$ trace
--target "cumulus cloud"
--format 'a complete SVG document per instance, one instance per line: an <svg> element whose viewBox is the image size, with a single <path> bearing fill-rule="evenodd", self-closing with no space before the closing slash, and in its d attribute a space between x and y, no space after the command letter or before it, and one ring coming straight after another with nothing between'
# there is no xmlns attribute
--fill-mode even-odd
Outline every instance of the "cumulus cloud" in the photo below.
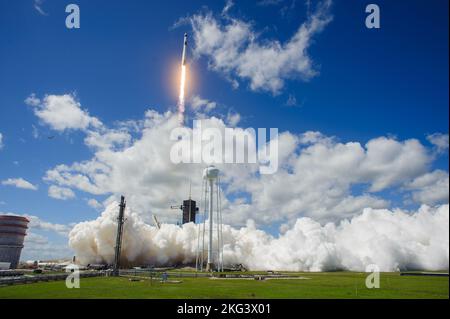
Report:
<svg viewBox="0 0 450 319"><path fill-rule="evenodd" d="M37 190L38 188L38 186L34 185L26 180L22 178L9 178L7 179L2 181L2 185L14 186L18 188L32 190Z"/></svg>
<svg viewBox="0 0 450 319"><path fill-rule="evenodd" d="M411 182L407 183L406 188L412 191L412 197L414 201L418 203L422 203L430 205L440 204L449 202L449 173L442 170L436 170L434 171L423 175L416 178Z"/></svg>
<svg viewBox="0 0 450 319"><path fill-rule="evenodd" d="M237 126L241 119L241 117L239 113L234 112L230 112L227 114L227 118L226 120L229 126L233 127Z"/></svg>
<svg viewBox="0 0 450 319"><path fill-rule="evenodd" d="M206 99L202 98L198 95L194 95L191 99L191 100L190 104L194 111L203 111L207 113L216 108L217 104L216 102Z"/></svg>
<svg viewBox="0 0 450 319"><path fill-rule="evenodd" d="M284 219L292 220L300 216L309 216L319 220L337 220L354 215L366 207L379 208L385 208L389 206L389 202L377 196L377 192L403 184L420 175L426 171L430 158L425 148L416 140L398 141L382 137L371 140L365 145L355 142L340 143L317 132L308 132L298 137L286 132L279 140L280 153L284 153L285 163L284 169L275 174L247 179L240 189L251 193L254 213L249 212L255 220L259 220L258 216L263 210L266 223ZM358 185L364 188L361 194L352 193L352 187ZM240 210L235 208L233 214L240 214ZM300 151L295 151L300 145Z"/></svg>
<svg viewBox="0 0 450 319"><path fill-rule="evenodd" d="M449 134L435 133L433 134L427 135L427 140L436 147L437 152L439 153L443 153L447 151L448 151L449 145Z"/></svg>
<svg viewBox="0 0 450 319"><path fill-rule="evenodd" d="M390 202L379 195L380 191L395 189L413 196L417 202L432 204L431 200L419 195L429 187L411 183L428 172L433 156L418 140L412 139L401 141L385 137L374 138L363 145L358 142L342 142L318 132L309 131L301 134L280 131L278 142L279 171L272 175L258 175L258 164L216 164L221 170L224 193L223 200L224 213L227 217L227 222L233 225L244 225L249 217L259 225L277 223L292 225L299 216L307 216L322 222L335 221L354 216L367 207L376 208L389 208ZM93 158L78 162L58 165L47 171L44 180L59 187L76 189L95 195L117 196L124 193L132 207L146 215L157 214L162 221L175 221L178 217L177 213L167 209L172 204L180 203L188 195L190 179L192 183L192 193L194 197L201 193L201 176L205 164L172 164L169 155L174 142L169 139L170 133L177 124L176 116L169 112L163 114L149 110L142 121L139 137L118 144L114 147L93 147ZM202 119L202 127L215 127L222 131L227 127L224 120L214 117ZM95 141L102 141L108 130L97 131ZM448 190L443 182L435 186L442 195ZM438 203L445 203L445 197L440 196ZM202 152L197 147L192 152ZM237 126L235 131L244 131ZM90 146L89 138L84 141Z"/></svg>
<svg viewBox="0 0 450 319"><path fill-rule="evenodd" d="M91 207L95 209L99 209L103 207L104 206L95 199L92 198L87 200L87 204Z"/></svg>
<svg viewBox="0 0 450 319"><path fill-rule="evenodd" d="M0 151L2 149L4 145L3 144L3 136L1 132L0 135Z"/></svg>
<svg viewBox="0 0 450 319"><path fill-rule="evenodd" d="M88 131L85 140L86 145L95 149L104 150L115 148L120 148L129 145L131 139L131 135L125 130L114 130L108 129L101 132L95 131Z"/></svg>
<svg viewBox="0 0 450 319"><path fill-rule="evenodd" d="M43 220L37 216L24 214L26 215L22 215L30 220L29 226L33 231L33 229L38 230L49 231L57 233L63 236L67 236L71 229L71 226L62 224L53 223Z"/></svg>
<svg viewBox="0 0 450 319"><path fill-rule="evenodd" d="M255 228L254 223L248 222L247 226L239 229L224 225L223 231L224 249L224 263L228 265L237 263L241 263L252 270L326 271L337 270L365 271L366 265L377 264L381 271L392 271L418 269L440 270L449 268L449 208L447 204L436 208L423 206L416 212L365 209L358 215L349 220L345 220L338 224L329 223L324 226L310 218L300 218L282 235L275 237ZM181 227L171 224L163 224L160 230L143 222L139 214L126 209L127 220L124 226L124 235L122 249L123 262L130 265L151 264L159 266L187 264L195 264L197 244L198 225L191 223L186 224ZM114 256L114 243L116 235L117 201L108 206L101 216L95 220L77 224L69 234L69 244L76 253L79 261L84 264L98 262L112 263Z"/></svg>
<svg viewBox="0 0 450 319"><path fill-rule="evenodd" d="M416 139L398 140L391 137L376 137L363 144L356 141L343 141L319 132L309 131L304 133L278 132L278 153L279 171L272 175L258 175L258 164L216 164L221 171L222 202L227 244L225 252L230 263L244 263L253 269L267 268L300 270L361 269L368 263L375 262L387 270L421 267L432 269L448 265L448 241L446 252L437 242L437 237L448 238L448 205L432 208L424 206L417 212L410 213L398 210L386 210L392 205L379 192L392 190L402 193L419 204L448 204L448 171L429 171L435 156ZM158 264L191 263L197 247L191 243L196 238L195 225L179 227L167 224L159 231L144 223L151 223L149 215L155 214L163 222L173 222L179 219L179 212L169 209L170 205L181 203L189 194L189 182L192 181L192 196L198 200L202 190L202 174L205 164L173 164L169 157L174 142L168 137L179 122L175 113L147 110L142 120L121 122L113 128L86 126L84 143L93 152L92 157L78 162L60 164L47 171L44 180L50 183L49 195L61 199L73 198L75 189L91 194L108 196L103 204L106 210L98 220L77 224L70 236L70 246L88 262L109 261L112 257L117 207L116 198L122 194L127 197L129 219L126 231L138 234L125 240L130 248L125 248L126 259L131 263L145 262ZM202 127L213 127L222 132L234 120L205 115L201 123ZM282 236L273 237L257 229L260 225L282 225ZM87 203L98 210L102 204L91 198ZM258 259L261 251L268 252L275 258ZM355 239L363 244L361 249L352 247ZM197 145L192 148L193 153L201 153ZM67 233L67 226L60 225L62 233ZM287 247L283 254L279 255L282 245ZM236 127L235 132L244 132L244 128ZM248 145L253 145L257 141L250 138ZM392 235L392 226L399 235ZM37 108L46 103L39 100ZM407 233L408 226L416 231ZM233 227L247 225L239 230ZM252 245L257 238L258 246Z"/></svg>
<svg viewBox="0 0 450 319"><path fill-rule="evenodd" d="M75 96L70 94L58 95L47 95L41 100L32 93L25 101L26 104L32 107L36 116L44 123L48 125L54 130L61 131L73 129L74 130L85 130L90 127L97 128L101 127L102 123L96 118L89 115L89 113L81 108L81 104L77 101Z"/></svg>
<svg viewBox="0 0 450 319"><path fill-rule="evenodd" d="M57 259L70 257L73 253L68 244L64 244L57 243L50 241L48 237L34 232L28 231L24 243L24 247L21 254L21 260L53 260Z"/></svg>
<svg viewBox="0 0 450 319"><path fill-rule="evenodd" d="M61 187L53 185L51 185L48 190L48 196L49 196L56 199L64 200L71 199L75 197L75 193L69 188Z"/></svg>
<svg viewBox="0 0 450 319"><path fill-rule="evenodd" d="M216 18L211 12L196 14L190 17L189 21L193 30L194 45L194 54L199 57L204 56L208 59L210 68L225 75L235 86L239 85L237 79L250 81L250 89L257 91L267 91L277 95L282 90L286 79L297 78L307 80L319 74L308 52L312 39L326 27L332 19L330 12L331 1L327 0L318 4L316 9L298 29L296 33L285 43L281 43L277 40L264 40L260 38L260 33L255 31L251 23L228 16Z"/></svg>

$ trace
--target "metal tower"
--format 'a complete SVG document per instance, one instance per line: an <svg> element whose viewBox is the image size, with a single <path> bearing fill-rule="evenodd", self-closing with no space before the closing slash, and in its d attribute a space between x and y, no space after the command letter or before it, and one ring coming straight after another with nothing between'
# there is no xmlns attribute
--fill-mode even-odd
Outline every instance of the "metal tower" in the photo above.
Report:
<svg viewBox="0 0 450 319"><path fill-rule="evenodd" d="M205 271L223 271L223 250L222 227L221 200L220 194L219 171L215 166L209 166L204 170L203 175L202 197L203 219L202 230L199 222L198 227L198 232L197 253L196 266L197 270L203 271L205 264L205 237L206 231L208 232L207 247L206 255L207 255Z"/></svg>
<svg viewBox="0 0 450 319"><path fill-rule="evenodd" d="M120 275L119 274L120 262L121 249L122 241L123 230L124 218L124 213L126 205L126 204L124 196L121 196L121 201L119 205L120 209L119 211L117 233L115 251L115 256L113 270L113 274L116 276Z"/></svg>

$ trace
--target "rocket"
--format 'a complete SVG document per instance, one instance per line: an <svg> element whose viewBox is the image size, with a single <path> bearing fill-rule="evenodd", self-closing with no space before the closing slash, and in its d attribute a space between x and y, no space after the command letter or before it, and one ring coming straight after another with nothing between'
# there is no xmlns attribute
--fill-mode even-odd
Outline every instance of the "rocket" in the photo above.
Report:
<svg viewBox="0 0 450 319"><path fill-rule="evenodd" d="M180 65L185 66L186 64L186 57L187 41L187 33L185 33L184 36L184 41L182 55L182 64Z"/></svg>

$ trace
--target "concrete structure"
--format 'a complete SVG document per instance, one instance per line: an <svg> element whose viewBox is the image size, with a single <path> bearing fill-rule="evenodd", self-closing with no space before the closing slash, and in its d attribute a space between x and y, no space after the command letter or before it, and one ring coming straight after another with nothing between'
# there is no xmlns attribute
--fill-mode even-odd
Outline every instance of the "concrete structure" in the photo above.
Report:
<svg viewBox="0 0 450 319"><path fill-rule="evenodd" d="M9 215L0 215L0 262L10 263L10 268L13 269L17 268L20 259L20 255L23 247L24 239L26 235L26 231L28 227L29 220L25 217Z"/></svg>

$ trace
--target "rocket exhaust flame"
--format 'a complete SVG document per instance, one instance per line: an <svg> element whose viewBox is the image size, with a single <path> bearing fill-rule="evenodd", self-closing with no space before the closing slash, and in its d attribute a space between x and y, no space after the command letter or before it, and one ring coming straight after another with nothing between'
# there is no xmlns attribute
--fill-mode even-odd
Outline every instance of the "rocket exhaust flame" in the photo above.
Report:
<svg viewBox="0 0 450 319"><path fill-rule="evenodd" d="M183 126L184 124L185 101L185 91L186 71L186 66L182 64L181 69L180 89L180 91L178 105L178 109L180 126Z"/></svg>
<svg viewBox="0 0 450 319"><path fill-rule="evenodd" d="M185 101L185 95L186 73L186 59L187 37L187 33L184 34L184 39L182 55L181 69L180 86L180 91L179 95L178 108L179 120L180 126L183 126L184 124Z"/></svg>

